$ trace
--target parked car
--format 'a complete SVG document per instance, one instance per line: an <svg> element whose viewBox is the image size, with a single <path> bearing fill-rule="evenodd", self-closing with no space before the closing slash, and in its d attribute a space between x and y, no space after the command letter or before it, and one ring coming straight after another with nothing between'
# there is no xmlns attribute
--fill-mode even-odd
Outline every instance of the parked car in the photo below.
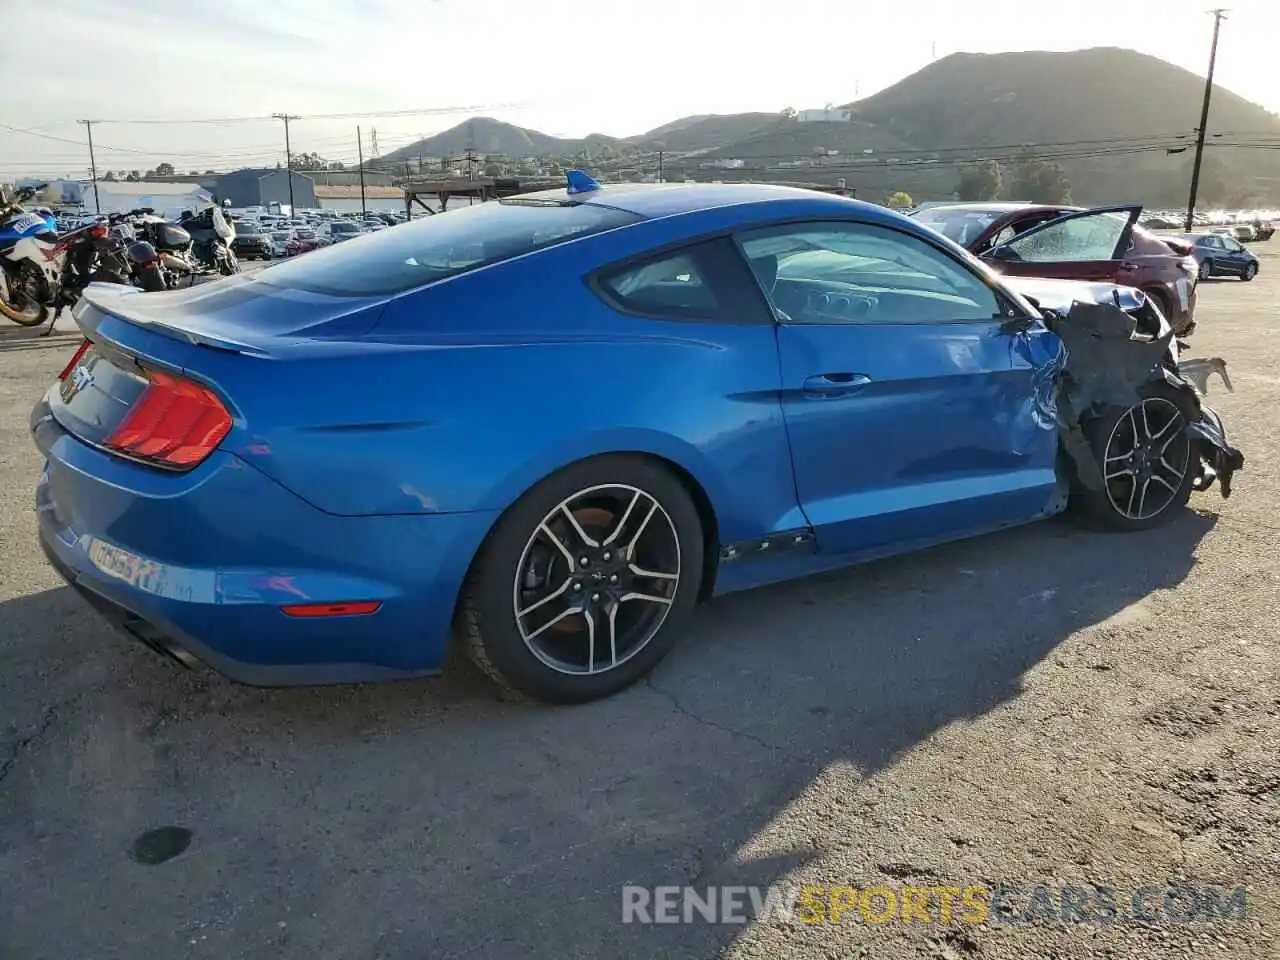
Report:
<svg viewBox="0 0 1280 960"><path fill-rule="evenodd" d="M203 287L157 296L95 284L74 313L86 341L31 415L33 436L46 461L35 495L40 539L54 567L127 632L182 662L202 661L241 681L268 685L398 678L437 671L452 633L489 676L523 695L564 703L604 696L642 677L668 653L699 599L1044 518L1071 507L1113 530L1145 530L1179 514L1192 492L1220 479L1225 494L1242 458L1188 379L1167 321L1141 292L1112 285L1001 280L964 250L916 222L870 204L800 189L760 185L604 186L571 174L569 188L470 206ZM1033 283L1038 309L1016 284Z"/></svg>
<svg viewBox="0 0 1280 960"><path fill-rule="evenodd" d="M1253 241L1257 238L1253 226L1249 224L1237 224L1231 227L1231 234L1237 240L1241 242L1248 242Z"/></svg>
<svg viewBox="0 0 1280 960"><path fill-rule="evenodd" d="M339 243L363 235L364 231L359 225L351 221L341 220L335 220L322 224L316 232L331 243Z"/></svg>
<svg viewBox="0 0 1280 960"><path fill-rule="evenodd" d="M273 258L273 248L270 234L261 232L254 228L247 228L242 231L237 225L236 235L232 242L232 250L240 260L257 259L268 260Z"/></svg>
<svg viewBox="0 0 1280 960"><path fill-rule="evenodd" d="M1184 239L1193 245L1192 255L1198 263L1198 279L1222 276L1236 276L1245 281L1251 280L1258 274L1260 263L1258 257L1244 247L1232 236L1218 233L1186 234Z"/></svg>
<svg viewBox="0 0 1280 960"><path fill-rule="evenodd" d="M298 251L296 248L291 250L292 233L287 230L282 230L270 233L270 238L273 257L283 257L295 255Z"/></svg>
<svg viewBox="0 0 1280 960"><path fill-rule="evenodd" d="M1176 250L1170 242L1136 225L1143 208L1137 205L1085 209L1063 206L1009 203L960 203L930 207L913 215L920 222L966 247L1004 275L1110 282L1140 288L1154 299L1180 337L1193 332L1198 265L1186 246Z"/></svg>
<svg viewBox="0 0 1280 960"><path fill-rule="evenodd" d="M292 231L291 243L294 248L294 252L298 254L308 252L321 246L321 242L314 229L309 228L299 228Z"/></svg>

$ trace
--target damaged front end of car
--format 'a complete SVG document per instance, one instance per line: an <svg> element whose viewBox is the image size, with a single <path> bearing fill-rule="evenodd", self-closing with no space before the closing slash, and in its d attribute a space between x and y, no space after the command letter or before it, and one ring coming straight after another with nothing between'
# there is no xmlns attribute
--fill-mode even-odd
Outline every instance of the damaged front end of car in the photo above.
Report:
<svg viewBox="0 0 1280 960"><path fill-rule="evenodd" d="M1164 453L1177 438L1171 427L1166 434L1153 434L1151 426L1138 422L1148 408L1143 402L1159 395L1177 408L1195 460L1192 490L1208 490L1216 480L1223 497L1230 497L1233 475L1243 467L1244 455L1228 442L1221 417L1204 402L1210 376L1219 375L1228 391L1232 390L1224 359L1218 358L1179 360L1185 345L1177 339L1160 309L1139 290L1112 286L1107 296L1088 301L1073 299L1065 309L1056 309L1035 301L1047 326L1062 342L1065 354L1057 365L1055 407L1060 445L1073 467L1076 483L1089 490L1102 490L1116 478L1137 475L1169 485L1159 469ZM1110 448L1093 442L1090 426L1109 410L1128 409L1135 441L1133 452L1109 457ZM1137 440L1145 430L1147 443L1139 452Z"/></svg>

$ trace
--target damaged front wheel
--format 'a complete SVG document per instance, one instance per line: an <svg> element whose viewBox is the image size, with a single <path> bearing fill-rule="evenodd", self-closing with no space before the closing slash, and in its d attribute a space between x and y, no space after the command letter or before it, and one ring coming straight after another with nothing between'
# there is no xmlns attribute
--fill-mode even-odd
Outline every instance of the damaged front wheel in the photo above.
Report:
<svg viewBox="0 0 1280 960"><path fill-rule="evenodd" d="M1111 408L1090 422L1085 429L1103 473L1102 489L1076 489L1071 500L1079 513L1096 524L1118 531L1136 531L1158 526L1188 502L1199 465L1193 442L1187 431L1188 417L1183 396L1159 383L1144 390L1140 401L1126 408Z"/></svg>

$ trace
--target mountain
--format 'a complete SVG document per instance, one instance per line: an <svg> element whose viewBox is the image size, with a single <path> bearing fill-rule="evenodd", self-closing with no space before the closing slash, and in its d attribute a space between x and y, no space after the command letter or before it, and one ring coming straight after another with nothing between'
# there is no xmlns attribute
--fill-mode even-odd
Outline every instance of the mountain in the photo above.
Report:
<svg viewBox="0 0 1280 960"><path fill-rule="evenodd" d="M920 146L998 145L1028 143L1044 144L1171 134L1194 135L1202 103L1204 77L1151 56L1119 48L1096 48L1070 52L1025 52L994 54L953 53L875 95L845 106L856 119L876 125ZM1280 117L1215 85L1210 116L1210 132L1280 134Z"/></svg>
<svg viewBox="0 0 1280 960"><path fill-rule="evenodd" d="M741 170L722 162L714 172L716 178L831 183L841 177L867 199L882 199L887 193L903 189L917 199L949 199L968 163L987 156L1004 162L1007 183L1013 159L1025 151L1060 165L1071 181L1073 198L1080 203L1129 202L1175 207L1185 202L1192 146L1202 100L1203 79L1192 72L1147 55L1119 48L1098 48L1071 52L957 53L937 61L879 93L835 109L831 121L755 113L686 116L636 136L563 139L489 118L477 118L383 156L382 161L463 155L467 149L511 159L529 156L564 158L589 153L606 174L623 166L654 170L652 153L666 151L667 177L706 176L709 161L743 160ZM1211 135L1201 182L1201 202L1240 205L1280 197L1280 117L1220 87L1214 88L1209 127ZM618 159L599 165L601 148Z"/></svg>
<svg viewBox="0 0 1280 960"><path fill-rule="evenodd" d="M725 115L692 115L668 123L635 137L628 138L627 142L642 150L662 150L679 153L707 150L740 140L777 121L778 114L757 112Z"/></svg>
<svg viewBox="0 0 1280 960"><path fill-rule="evenodd" d="M480 117L467 120L447 130L382 155L380 162L389 163L426 157L460 157L470 149L482 154L514 159L530 156L563 156L606 145L617 148L620 140L595 133L581 139L558 138L491 118Z"/></svg>

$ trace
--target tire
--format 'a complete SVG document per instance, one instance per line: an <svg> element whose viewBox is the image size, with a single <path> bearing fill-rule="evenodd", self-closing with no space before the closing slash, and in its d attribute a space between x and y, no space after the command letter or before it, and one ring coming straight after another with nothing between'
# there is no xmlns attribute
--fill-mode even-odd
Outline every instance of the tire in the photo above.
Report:
<svg viewBox="0 0 1280 960"><path fill-rule="evenodd" d="M1257 275L1258 269L1257 264L1250 263L1245 268L1241 275L1241 280L1245 282L1249 282Z"/></svg>
<svg viewBox="0 0 1280 960"><path fill-rule="evenodd" d="M1158 383L1142 390L1142 400L1129 407L1111 407L1085 425L1086 436L1107 480L1102 490L1091 490L1078 486L1072 491L1070 505L1074 515L1091 527L1129 533L1161 526L1187 505L1199 467L1197 443L1185 433L1186 423L1197 415L1191 400L1174 388ZM1145 440L1143 433L1149 436L1150 457L1141 458L1142 447L1132 451L1131 439ZM1132 456L1139 453L1136 461L1118 459L1120 455Z"/></svg>
<svg viewBox="0 0 1280 960"><path fill-rule="evenodd" d="M1213 276L1213 265L1211 260L1206 260L1200 263L1198 271L1198 279L1202 281L1209 279Z"/></svg>
<svg viewBox="0 0 1280 960"><path fill-rule="evenodd" d="M23 285L28 292L23 298L21 307L15 305L4 298L0 296L0 314L17 324L28 327L37 326L45 322L49 313L48 305L32 298L31 294L38 296L42 286L42 280L37 270L31 263L24 261L17 266L17 282ZM11 275L6 277L6 288L12 297L15 278Z"/></svg>
<svg viewBox="0 0 1280 960"><path fill-rule="evenodd" d="M161 292L168 288L163 274L158 264L152 263L139 268L139 284L142 290L149 292Z"/></svg>
<svg viewBox="0 0 1280 960"><path fill-rule="evenodd" d="M608 455L576 463L540 481L505 512L486 539L464 586L458 612L458 630L470 658L506 692L555 704L579 703L603 697L629 686L650 672L672 648L693 610L701 583L704 549L702 524L690 494L670 471L643 456Z"/></svg>

